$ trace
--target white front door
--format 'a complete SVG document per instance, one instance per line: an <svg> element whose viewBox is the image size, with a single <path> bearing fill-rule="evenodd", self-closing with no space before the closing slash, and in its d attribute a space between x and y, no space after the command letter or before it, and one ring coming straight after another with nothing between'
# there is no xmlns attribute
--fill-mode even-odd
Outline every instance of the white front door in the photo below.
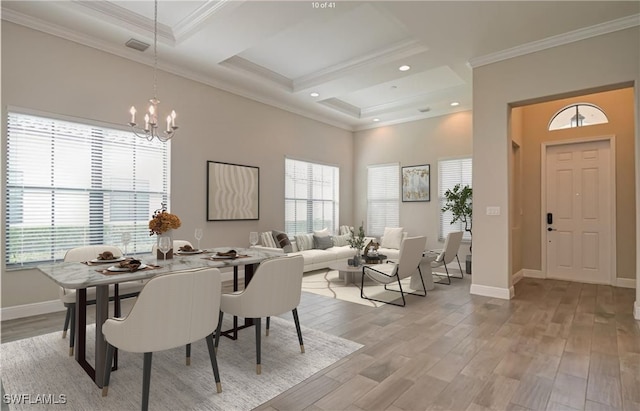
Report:
<svg viewBox="0 0 640 411"><path fill-rule="evenodd" d="M581 282L611 284L612 226L616 222L611 220L612 201L611 172L611 149L609 139L590 142L546 146L546 206L545 217L546 229L547 277Z"/></svg>

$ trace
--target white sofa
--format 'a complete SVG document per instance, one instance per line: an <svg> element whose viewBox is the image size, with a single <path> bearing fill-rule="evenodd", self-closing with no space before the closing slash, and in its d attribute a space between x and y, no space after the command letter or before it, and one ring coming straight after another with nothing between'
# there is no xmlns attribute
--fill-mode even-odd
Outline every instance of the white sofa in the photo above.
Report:
<svg viewBox="0 0 640 411"><path fill-rule="evenodd" d="M295 241L291 241L292 251L286 255L301 255L304 260L304 272L327 268L332 264L339 261L349 259L354 257L354 250L349 246L335 246L325 249L311 249L299 251ZM391 260L399 258L399 249L385 248L380 247L377 253L385 255ZM278 253L285 254L282 248L266 247L263 244L252 247L255 249L273 253ZM365 237L365 245L376 238L369 237ZM405 232L404 237L407 237Z"/></svg>

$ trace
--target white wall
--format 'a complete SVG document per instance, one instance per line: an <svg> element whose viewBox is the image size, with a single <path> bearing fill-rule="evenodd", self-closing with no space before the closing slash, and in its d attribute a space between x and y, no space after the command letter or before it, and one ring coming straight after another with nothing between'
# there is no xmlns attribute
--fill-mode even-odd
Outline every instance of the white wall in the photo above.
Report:
<svg viewBox="0 0 640 411"><path fill-rule="evenodd" d="M444 116L363 131L356 132L354 139L354 171L355 175L354 222L364 221L366 228L367 206L367 165L397 162L402 166L431 164L430 190L431 202L401 202L400 211L400 225L411 235L426 235L429 248L441 248L443 243L438 243L439 221L438 184L438 160L455 157L470 156L472 152L472 113L468 111ZM468 245L462 245L461 256L468 251Z"/></svg>
<svg viewBox="0 0 640 411"><path fill-rule="evenodd" d="M338 165L340 169L340 215L342 224L352 224L352 177L353 139L352 133L170 74L158 72L158 96L164 109L174 108L177 112L180 128L172 143L172 194L171 211L179 215L183 226L175 232L177 237L192 240L195 227L204 227L203 246L248 246L248 232L284 228L284 156ZM2 26L2 106L4 119L8 105L122 125L128 120L128 108L133 104L141 107L152 95L152 68L94 49L3 21ZM206 222L206 163L207 159L260 167L260 219L256 221ZM7 271L2 267L2 307L19 305L57 299L57 287L36 270ZM5 125L2 121L2 146L4 151Z"/></svg>
<svg viewBox="0 0 640 411"><path fill-rule="evenodd" d="M472 293L510 298L513 292L509 276L510 259L509 250L509 188L508 183L510 139L509 132L509 105L552 96L565 96L592 91L622 83L635 84L636 148L636 195L638 197L638 94L637 85L640 78L640 37L639 28L635 27L476 68L473 74L473 134L474 240ZM502 211L501 216L486 216L486 206L500 206ZM636 197L636 209L639 205Z"/></svg>

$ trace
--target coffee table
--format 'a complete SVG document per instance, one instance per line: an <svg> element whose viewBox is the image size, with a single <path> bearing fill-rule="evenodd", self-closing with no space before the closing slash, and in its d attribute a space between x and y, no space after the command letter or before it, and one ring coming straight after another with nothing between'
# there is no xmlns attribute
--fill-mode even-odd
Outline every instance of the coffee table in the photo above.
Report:
<svg viewBox="0 0 640 411"><path fill-rule="evenodd" d="M330 264L329 269L339 271L339 278L344 280L344 284L347 285L351 283L355 283L355 279L359 280L362 273L363 265L362 264L356 267L348 265L346 260ZM355 273L359 273L361 275L356 276Z"/></svg>

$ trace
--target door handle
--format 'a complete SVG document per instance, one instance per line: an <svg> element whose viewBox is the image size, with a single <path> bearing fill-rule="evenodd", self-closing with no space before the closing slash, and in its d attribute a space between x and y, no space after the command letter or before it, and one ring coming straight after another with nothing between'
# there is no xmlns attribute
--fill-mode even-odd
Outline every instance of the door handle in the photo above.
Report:
<svg viewBox="0 0 640 411"><path fill-rule="evenodd" d="M551 227L548 227L547 230L550 231L556 231L558 230Z"/></svg>

